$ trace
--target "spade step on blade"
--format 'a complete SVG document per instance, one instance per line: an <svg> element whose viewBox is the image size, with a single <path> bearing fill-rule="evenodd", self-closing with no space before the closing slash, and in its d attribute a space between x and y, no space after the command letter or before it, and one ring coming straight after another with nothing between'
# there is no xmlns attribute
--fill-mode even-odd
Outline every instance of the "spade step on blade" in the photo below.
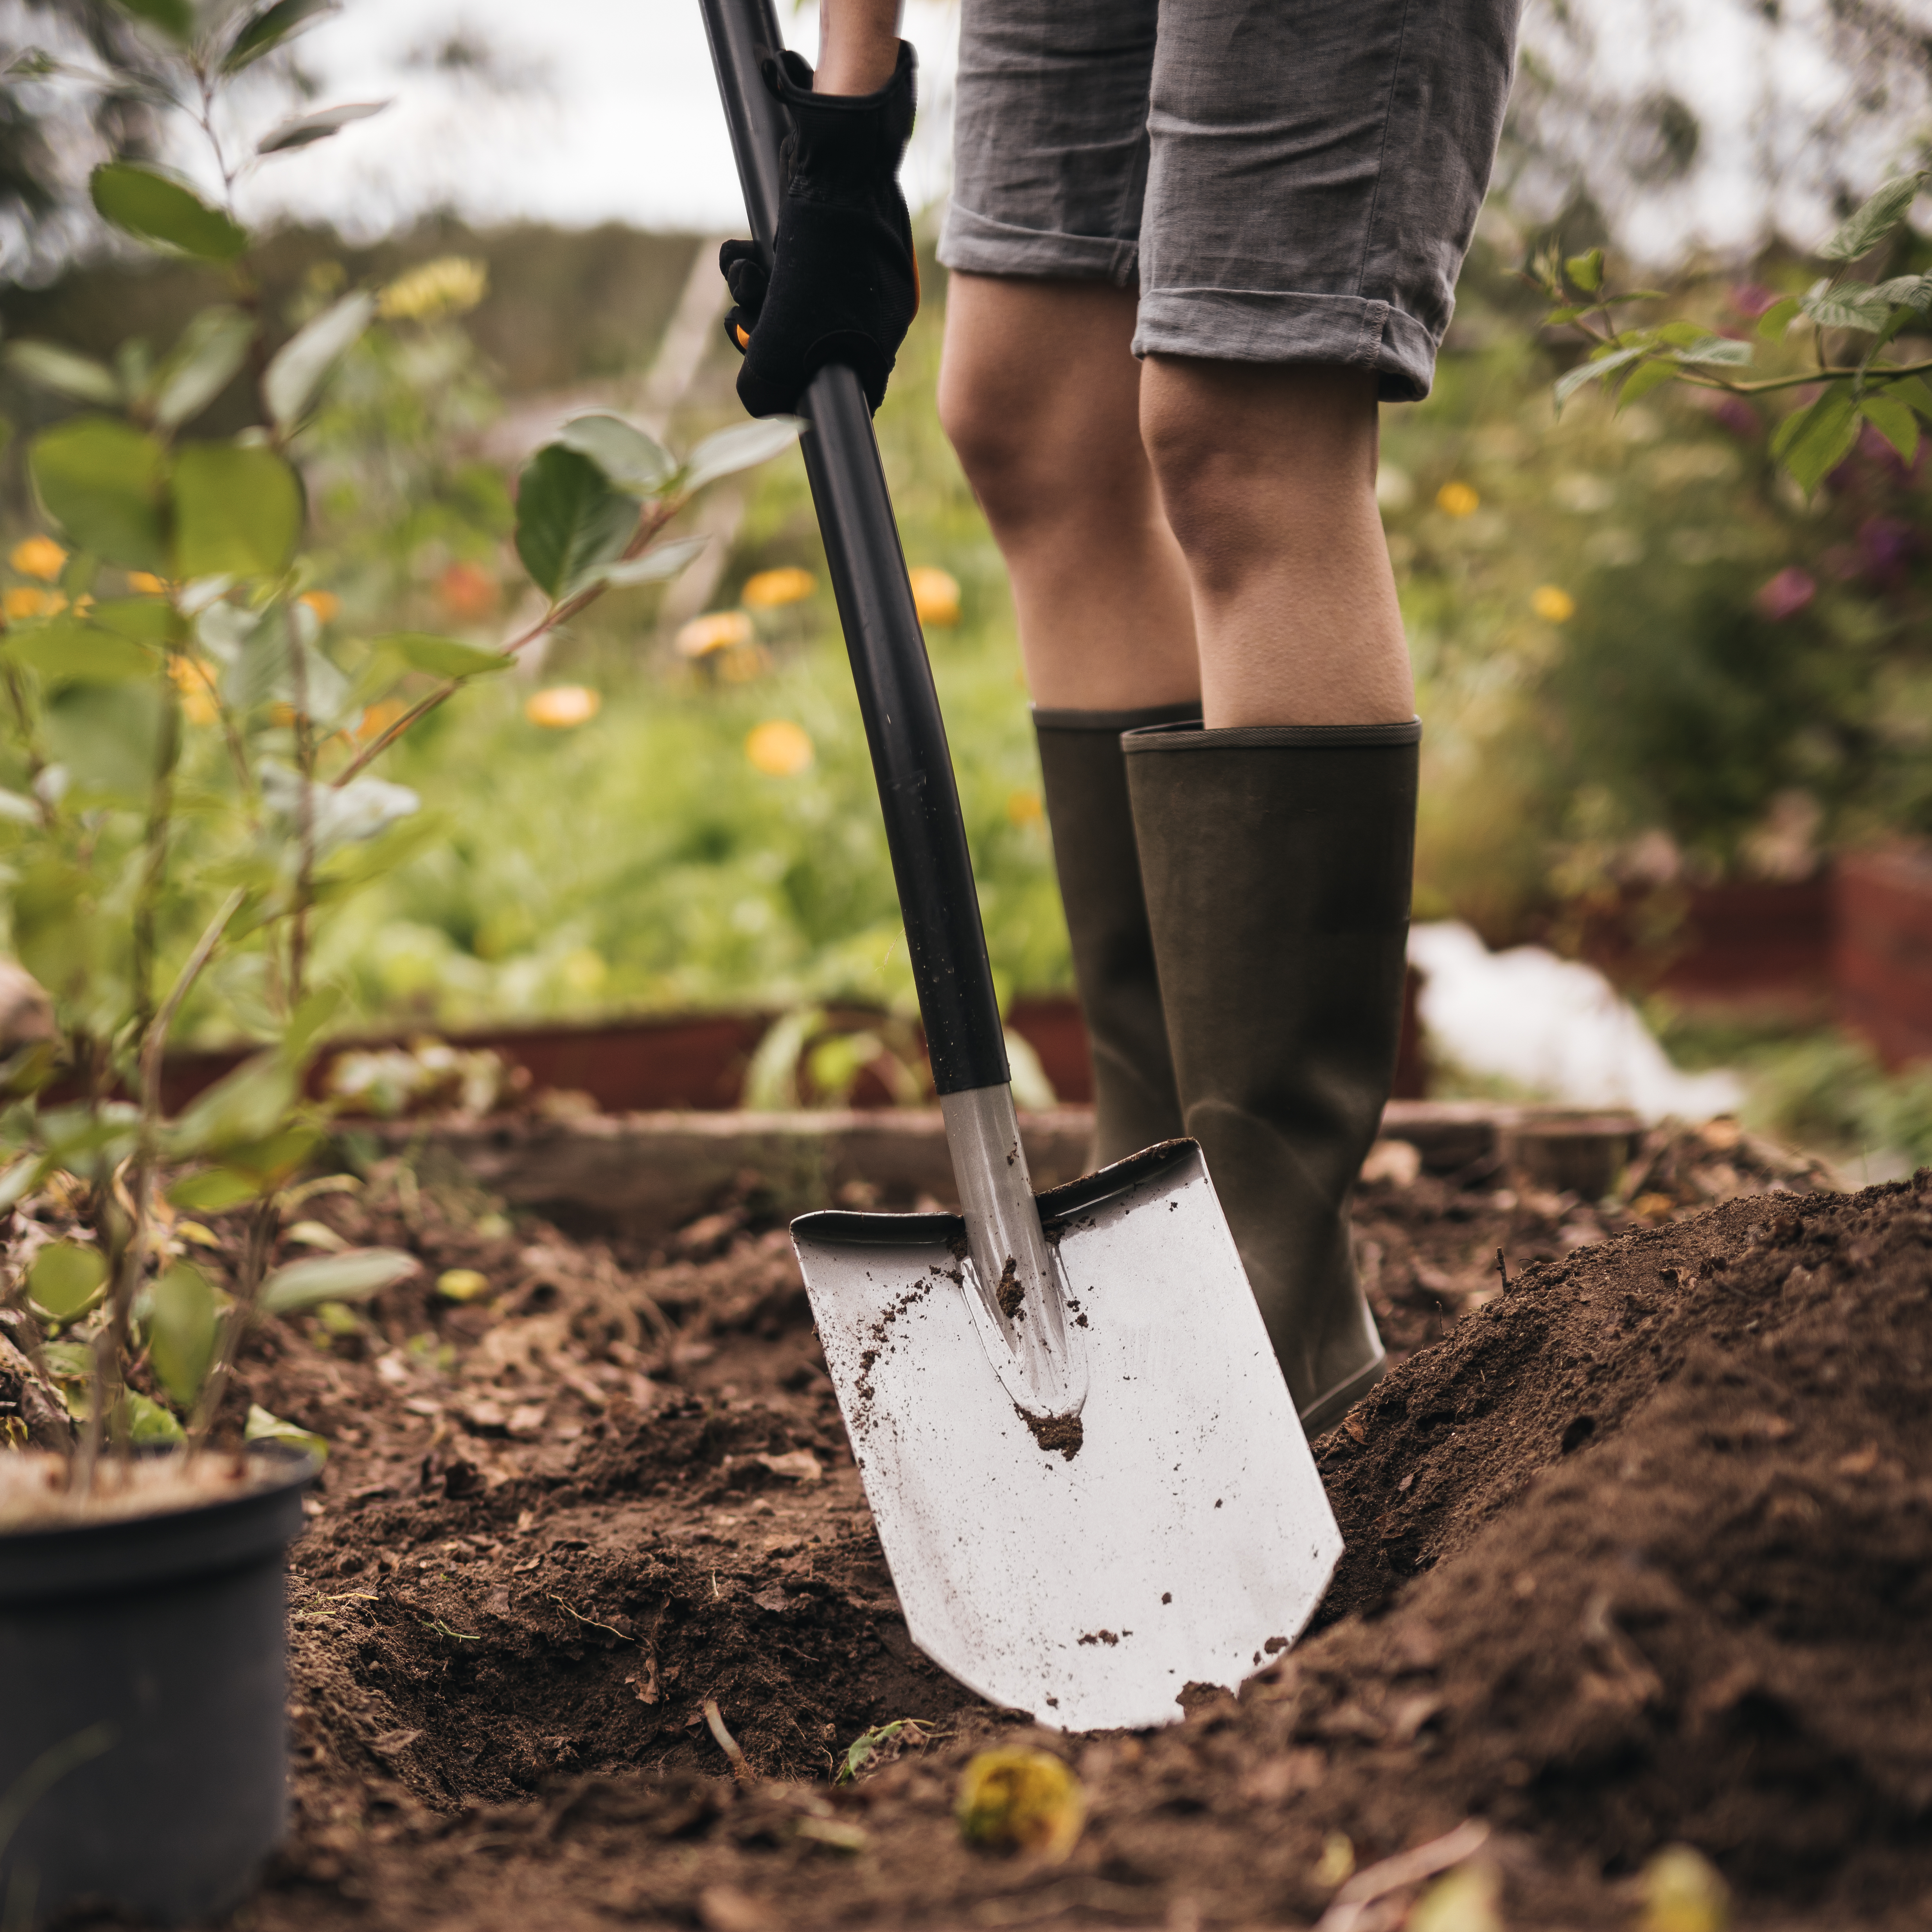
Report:
<svg viewBox="0 0 1932 1932"><path fill-rule="evenodd" d="M1334 1570L1341 1540L1197 1145L1172 1142L1036 1200L1031 1192L951 761L864 394L853 371L834 364L814 376L801 403L806 464L873 763L922 1016L963 1214L958 1216L817 1214L793 1228L826 1358L911 1635L926 1654L981 1695L1065 1730L1149 1725L1178 1719L1190 1684L1234 1685L1300 1632ZM754 238L770 263L781 196L783 114L764 78L784 50L770 0L700 0Z"/></svg>

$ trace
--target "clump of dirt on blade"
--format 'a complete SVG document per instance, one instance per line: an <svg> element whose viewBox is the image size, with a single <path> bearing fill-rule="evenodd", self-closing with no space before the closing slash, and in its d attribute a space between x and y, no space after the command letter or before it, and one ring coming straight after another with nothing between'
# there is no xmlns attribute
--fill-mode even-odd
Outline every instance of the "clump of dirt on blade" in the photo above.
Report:
<svg viewBox="0 0 1932 1932"><path fill-rule="evenodd" d="M298 1829L274 1882L244 1910L254 1932L608 1927L1312 1923L1334 1892L1333 1834L1364 1864L1484 1818L1508 1924L1623 1929L1636 1910L1629 1873L1660 1844L1688 1839L1726 1871L1754 1928L1904 1928L1932 1916L1932 1190L1904 1184L1855 1196L1760 1196L1646 1231L1579 1203L1424 1180L1364 1190L1357 1220L1379 1318L1412 1355L1316 1449L1349 1545L1320 1632L1164 1731L1064 1738L986 1709L912 1650L871 1529L784 1237L727 1222L669 1257L574 1246L532 1226L498 1238L392 1191L326 1205L345 1235L415 1246L430 1267L476 1266L497 1288L491 1301L448 1307L419 1284L386 1295L359 1336L272 1327L245 1366L252 1398L339 1442L292 1579ZM976 1854L960 1843L950 1808L964 1759L994 1731L1070 1757L1088 1787L1089 1825L1070 1858L1048 1870ZM826 1773L858 1732L902 1716L926 1719L883 1769L835 1785ZM712 1697L764 1781L740 1790L701 1716ZM1502 1245L1515 1278L1503 1294L1490 1268Z"/></svg>
<svg viewBox="0 0 1932 1932"><path fill-rule="evenodd" d="M1059 1452L1067 1462L1074 1460L1084 1444L1084 1425L1078 1413L1064 1416L1036 1417L1016 1405L1016 1412L1029 1430L1039 1447L1047 1453Z"/></svg>

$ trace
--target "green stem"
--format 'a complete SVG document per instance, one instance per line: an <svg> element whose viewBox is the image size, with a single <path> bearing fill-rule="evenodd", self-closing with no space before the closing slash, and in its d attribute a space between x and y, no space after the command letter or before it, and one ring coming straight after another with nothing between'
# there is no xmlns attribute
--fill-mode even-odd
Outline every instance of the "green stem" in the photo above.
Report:
<svg viewBox="0 0 1932 1932"><path fill-rule="evenodd" d="M439 707L468 680L452 678L418 700L360 752L332 782L333 788L346 785L423 717ZM606 586L599 584L551 607L538 621L502 647L504 656L514 656L582 610L603 595ZM644 513L620 560L628 561L638 556L683 506L685 497L666 500Z"/></svg>

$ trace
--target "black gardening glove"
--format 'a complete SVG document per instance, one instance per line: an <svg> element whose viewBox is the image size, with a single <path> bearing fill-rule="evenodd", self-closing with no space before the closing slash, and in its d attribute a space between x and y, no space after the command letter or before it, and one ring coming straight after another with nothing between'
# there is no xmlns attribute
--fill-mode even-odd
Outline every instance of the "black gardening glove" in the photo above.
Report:
<svg viewBox="0 0 1932 1932"><path fill-rule="evenodd" d="M811 377L825 364L842 362L858 374L873 411L881 404L897 350L920 304L918 272L909 218L896 173L914 119L916 58L911 45L902 40L895 75L885 87L868 96L824 96L811 92L812 69L794 52L765 64L764 82L785 109L790 129L780 150L784 182L771 270L766 270L752 242L729 241L722 246L719 262L736 305L726 318L727 334L746 358L736 386L742 403L753 417L794 412Z"/></svg>

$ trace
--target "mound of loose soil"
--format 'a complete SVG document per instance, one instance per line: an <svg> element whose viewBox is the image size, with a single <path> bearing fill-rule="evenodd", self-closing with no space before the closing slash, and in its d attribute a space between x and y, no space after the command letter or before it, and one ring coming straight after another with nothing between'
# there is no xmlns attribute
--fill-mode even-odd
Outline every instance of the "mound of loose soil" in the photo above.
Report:
<svg viewBox="0 0 1932 1932"><path fill-rule="evenodd" d="M856 1482L784 1235L714 1216L664 1256L575 1246L392 1178L314 1208L352 1239L391 1240L489 1279L490 1299L453 1306L421 1282L386 1295L358 1334L271 1330L247 1366L245 1396L338 1443L292 1581L298 1832L274 1880L238 1921L257 1928L643 1926L1308 1924L1348 1870L1484 1819L1508 1924L1624 1927L1635 1910L1630 1873L1661 1845L1688 1840L1718 1862L1751 1927L1906 1927L1932 1922L1932 1185L1747 1198L1648 1229L1558 1197L1460 1191L1430 1178L1364 1190L1360 1231L1384 1330L1412 1353L1316 1450L1349 1546L1318 1631L1244 1687L1158 1732L1062 1738L978 1704L911 1649ZM996 1733L1068 1756L1088 1786L1088 1828L1065 1863L1045 1868L967 1850L950 1816L962 1762ZM924 1720L839 1785L827 1774L860 1731L906 1716ZM758 1780L736 1784L702 1708L712 1700Z"/></svg>

